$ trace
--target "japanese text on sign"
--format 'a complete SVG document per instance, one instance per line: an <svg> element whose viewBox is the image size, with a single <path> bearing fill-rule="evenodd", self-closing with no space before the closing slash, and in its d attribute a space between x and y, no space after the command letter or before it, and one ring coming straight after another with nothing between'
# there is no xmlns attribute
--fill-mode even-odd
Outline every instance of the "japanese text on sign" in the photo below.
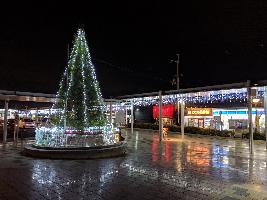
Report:
<svg viewBox="0 0 267 200"><path fill-rule="evenodd" d="M211 116L213 115L212 110L211 108L187 108L185 111L185 115L190 116Z"/></svg>

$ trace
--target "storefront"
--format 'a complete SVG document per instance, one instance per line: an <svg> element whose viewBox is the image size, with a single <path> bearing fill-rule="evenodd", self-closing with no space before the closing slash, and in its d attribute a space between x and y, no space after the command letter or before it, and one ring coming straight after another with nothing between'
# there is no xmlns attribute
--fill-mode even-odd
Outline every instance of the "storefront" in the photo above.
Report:
<svg viewBox="0 0 267 200"><path fill-rule="evenodd" d="M242 108L239 108L235 109L214 109L213 114L214 118L217 117L222 123L222 129L225 130L241 130L248 129L248 109ZM253 128L256 128L258 132L263 132L265 128L265 116L264 109L262 108L253 108L252 110L252 114Z"/></svg>
<svg viewBox="0 0 267 200"><path fill-rule="evenodd" d="M162 117L163 125L173 125L174 121L175 109L175 105L170 104L168 105L163 105L162 108ZM153 118L156 120L158 120L159 116L159 106L157 105L155 106L153 106Z"/></svg>
<svg viewBox="0 0 267 200"><path fill-rule="evenodd" d="M12 109L9 109L8 111L7 118L10 119L14 119L15 117L16 110ZM4 120L4 109L0 109L0 120Z"/></svg>
<svg viewBox="0 0 267 200"><path fill-rule="evenodd" d="M212 108L186 108L185 111L185 126L190 126L203 128L207 128L210 126L210 122L213 118L213 115Z"/></svg>
<svg viewBox="0 0 267 200"><path fill-rule="evenodd" d="M248 109L244 108L229 109L209 108L185 108L185 126L190 126L204 128L210 128L220 130L244 130L248 129ZM254 127L259 132L263 132L265 128L265 116L263 108L252 108L252 119Z"/></svg>

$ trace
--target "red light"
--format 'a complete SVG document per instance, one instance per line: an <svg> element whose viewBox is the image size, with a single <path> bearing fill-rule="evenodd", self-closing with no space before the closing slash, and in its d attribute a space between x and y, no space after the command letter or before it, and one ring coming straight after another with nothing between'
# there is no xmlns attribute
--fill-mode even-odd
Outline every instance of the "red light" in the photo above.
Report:
<svg viewBox="0 0 267 200"><path fill-rule="evenodd" d="M175 105L171 105L171 104L169 105L163 105L162 108L162 117L165 118L170 118L172 119L174 115L175 107ZM153 118L159 118L159 106L153 106Z"/></svg>

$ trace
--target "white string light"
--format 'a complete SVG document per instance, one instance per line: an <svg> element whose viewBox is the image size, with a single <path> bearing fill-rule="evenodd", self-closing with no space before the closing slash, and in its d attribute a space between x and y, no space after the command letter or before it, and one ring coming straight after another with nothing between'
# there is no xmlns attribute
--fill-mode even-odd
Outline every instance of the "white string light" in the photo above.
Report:
<svg viewBox="0 0 267 200"><path fill-rule="evenodd" d="M88 112L97 111L102 112L96 120L105 120L102 116L105 109L104 103L98 82L96 78L96 74L91 58L85 36L85 32L81 29L79 29L75 38L68 65L65 69L64 74L60 82L60 85L56 101L52 107L54 111L57 110L56 116L58 116L60 120L59 124L54 124L50 127L37 128L36 133L36 144L43 146L64 147L75 146L79 147L84 146L94 146L112 144L116 143L113 127L108 124L95 126L90 124L88 117ZM78 111L78 109L83 109L83 125L82 129L71 127L68 122L69 118L74 118ZM71 99L70 93L75 92L73 86L77 83L73 81L80 81L82 82L81 94L84 96L79 105L79 101L74 103L74 99ZM87 106L87 101L93 99L89 95L88 90L92 90L92 93L96 93L96 101L92 103L92 105ZM67 128L63 129L62 123L65 118L67 118ZM70 102L67 104L71 107L69 112L66 104L65 99ZM80 65L78 67L76 61L80 61ZM77 80L76 75L81 78L81 80ZM66 112L67 110L70 116L66 116Z"/></svg>

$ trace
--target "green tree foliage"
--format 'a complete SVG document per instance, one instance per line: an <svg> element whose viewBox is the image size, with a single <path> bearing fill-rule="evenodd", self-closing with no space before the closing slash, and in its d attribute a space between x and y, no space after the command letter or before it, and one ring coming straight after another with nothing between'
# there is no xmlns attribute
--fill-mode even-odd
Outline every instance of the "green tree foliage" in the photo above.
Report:
<svg viewBox="0 0 267 200"><path fill-rule="evenodd" d="M58 99L52 108L57 109L57 113L52 120L56 125L60 126L64 126L64 120L66 117L66 126L72 129L83 130L86 128L94 126L103 126L105 123L105 119L103 111L103 101L98 82L96 76L94 68L89 51L86 39L84 30L79 28L77 34L74 39L73 46L67 68L66 68L61 81L59 90L57 94Z"/></svg>

